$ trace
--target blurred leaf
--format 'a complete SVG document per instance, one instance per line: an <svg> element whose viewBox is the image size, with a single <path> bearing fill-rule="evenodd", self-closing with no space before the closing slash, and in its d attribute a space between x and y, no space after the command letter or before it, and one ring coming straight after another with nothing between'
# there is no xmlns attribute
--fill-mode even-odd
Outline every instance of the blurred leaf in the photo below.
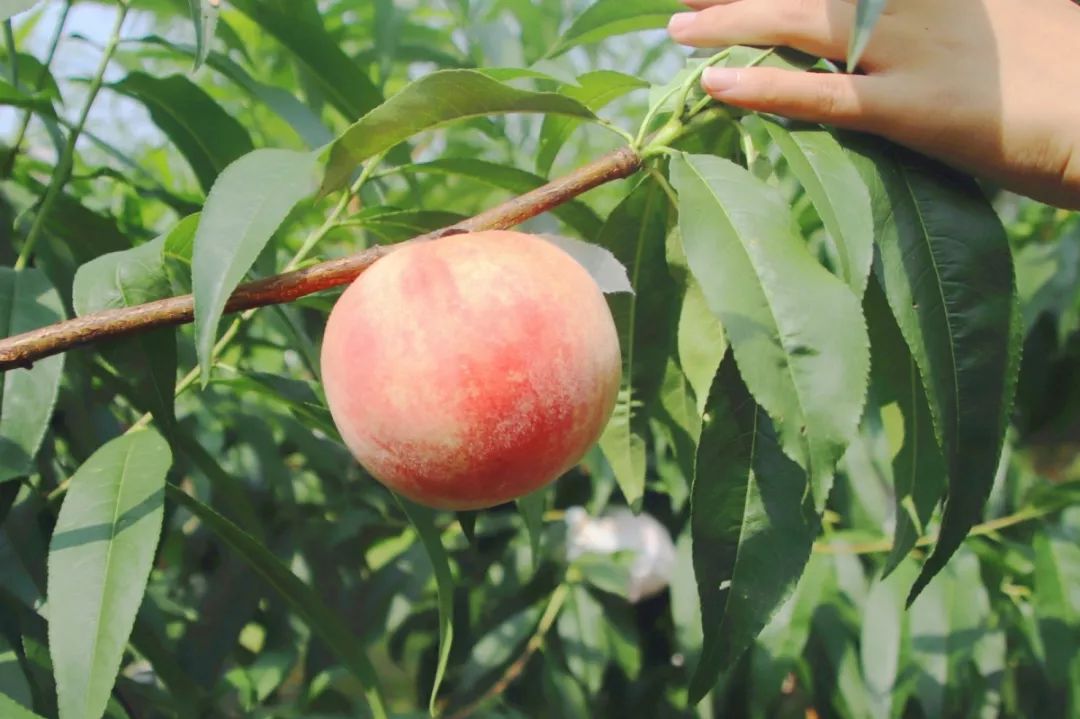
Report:
<svg viewBox="0 0 1080 719"><path fill-rule="evenodd" d="M230 4L254 20L293 54L329 101L348 120L359 117L381 103L381 94L361 67L351 60L338 43L319 21L319 12L304 12L297 6L302 0L289 0L285 2L273 2L269 0L230 0ZM303 0L306 6L311 0Z"/></svg>
<svg viewBox="0 0 1080 719"><path fill-rule="evenodd" d="M603 294L633 293L633 288L627 275L627 268L606 248L597 244L572 238L552 235L542 235L542 237L563 250L587 270Z"/></svg>
<svg viewBox="0 0 1080 719"><path fill-rule="evenodd" d="M535 491L516 500L517 507L528 534L529 540L532 565L535 572L541 561L540 547L543 535L543 516L548 503L549 489L545 487Z"/></svg>
<svg viewBox="0 0 1080 719"><path fill-rule="evenodd" d="M1049 526L1034 536L1035 562L1035 590L1033 598L1038 618L1039 629L1046 652L1046 673L1052 685L1059 688L1067 687L1078 663L1075 648L1080 638L1080 549L1073 538L1059 527Z"/></svg>
<svg viewBox="0 0 1080 719"><path fill-rule="evenodd" d="M980 517L996 474L1006 423L1012 407L1018 358L1019 316L1014 318L1015 290L1009 246L1001 223L975 183L943 167L906 151L878 144L851 142L857 164L869 187L874 206L878 251L874 269L921 375L939 441L943 449L950 484L939 539L911 593L912 599L942 567Z"/></svg>
<svg viewBox="0 0 1080 719"><path fill-rule="evenodd" d="M34 713L4 694L0 693L0 713L7 719L45 719L39 715Z"/></svg>
<svg viewBox="0 0 1080 719"><path fill-rule="evenodd" d="M210 51L220 11L220 0L189 0L190 8L196 36L196 50L194 67L195 71L205 62Z"/></svg>
<svg viewBox="0 0 1080 719"><path fill-rule="evenodd" d="M687 10L685 6L675 0L597 0L576 18L548 53L548 57L554 57L576 46L597 42L613 36L642 30L665 27L673 14Z"/></svg>
<svg viewBox="0 0 1080 719"><path fill-rule="evenodd" d="M323 601L318 593L298 578L260 542L211 508L173 485L166 485L166 492L170 498L195 515L268 583L289 606L300 615L311 629L363 685L366 698L376 718L386 716L376 673L362 646L349 628Z"/></svg>
<svg viewBox="0 0 1080 719"><path fill-rule="evenodd" d="M757 406L737 374L733 361L723 364L709 400L710 421L703 430L691 502L691 528L695 569L701 605L704 640L700 659L690 684L690 704L696 704L745 651L793 589L808 560L818 522L810 505L805 473L781 451L766 414Z"/></svg>
<svg viewBox="0 0 1080 719"><path fill-rule="evenodd" d="M599 691L603 680L604 669L610 658L604 627L606 623L604 609L582 584L571 586L567 600L557 620L557 628L569 671L593 696Z"/></svg>
<svg viewBox="0 0 1080 719"><path fill-rule="evenodd" d="M541 606L532 606L511 615L482 636L473 646L468 659L460 673L460 691L467 691L473 687L482 679L511 661L517 654L538 623L541 611Z"/></svg>
<svg viewBox="0 0 1080 719"><path fill-rule="evenodd" d="M115 90L136 99L147 107L155 123L169 138L188 161L204 191L209 191L220 173L234 161L253 150L253 144L245 128L204 91L181 74L158 78L139 72L134 72L110 86Z"/></svg>
<svg viewBox="0 0 1080 719"><path fill-rule="evenodd" d="M471 178L509 191L515 194L523 194L546 184L544 178L516 168L472 158L445 158L421 164L409 165L398 168L405 173L420 173L454 175ZM552 210L552 214L559 218L585 238L590 239L596 236L603 223L589 206L577 200L560 205Z"/></svg>
<svg viewBox="0 0 1080 719"><path fill-rule="evenodd" d="M315 154L273 149L260 149L248 154L228 167L215 182L202 213L194 241L192 276L195 302L195 332L203 385L209 380L213 350L219 322L229 296L243 278L274 233L296 204L316 190L318 160Z"/></svg>
<svg viewBox="0 0 1080 719"><path fill-rule="evenodd" d="M0 0L0 21L5 21L17 14L25 11L33 7L38 4L41 0Z"/></svg>
<svg viewBox="0 0 1080 719"><path fill-rule="evenodd" d="M48 115L54 115L52 107L47 96L41 93L28 94L14 87L5 79L0 79L0 106L9 106L30 109Z"/></svg>
<svg viewBox="0 0 1080 719"><path fill-rule="evenodd" d="M672 160L672 181L679 194L679 224L689 264L704 293L710 309L722 322L742 376L753 395L773 420L783 450L807 470L816 508L822 509L832 484L834 466L856 433L865 397L869 371L869 344L861 309L851 290L817 263L802 240L791 231L789 210L778 193L730 161L710 156L679 155Z"/></svg>
<svg viewBox="0 0 1080 719"><path fill-rule="evenodd" d="M600 447L611 466L622 493L631 507L638 507L644 495L646 462L645 440L648 430L645 406L656 397L667 359L669 317L673 314L673 302L677 300L676 287L665 269L664 242L667 234L671 208L666 196L653 180L644 180L613 210L598 238L598 244L610 250L627 269L635 293L608 295L608 300L619 336L622 358L622 382L613 414L600 438Z"/></svg>
<svg viewBox="0 0 1080 719"><path fill-rule="evenodd" d="M30 686L20 664L18 655L2 632L0 632L0 697L26 708L33 708L33 698ZM1 715L6 717L11 715L6 711ZM0 709L6 709L1 702Z"/></svg>
<svg viewBox="0 0 1080 719"><path fill-rule="evenodd" d="M563 84L559 89L560 93L579 101L595 113L612 102L635 90L648 87L648 83L636 77L622 73L608 70L598 70L583 74L577 78L577 84ZM544 118L540 134L536 163L537 172L544 176L548 175L559 152L582 121L571 117L551 115Z"/></svg>
<svg viewBox="0 0 1080 719"><path fill-rule="evenodd" d="M0 484L28 473L47 430L56 400L64 362L63 354L36 361L32 368L9 370L0 375L0 391L2 395L0 406ZM63 320L63 311L60 298L44 274L35 269L19 271L0 267L0 336L8 337Z"/></svg>
<svg viewBox="0 0 1080 719"><path fill-rule="evenodd" d="M50 542L48 573L49 646L56 677L61 719L100 717L108 701L143 596L163 522L165 476L171 464L171 454L165 441L153 430L141 430L114 439L92 455L73 476Z"/></svg>
<svg viewBox="0 0 1080 719"><path fill-rule="evenodd" d="M864 606L861 621L860 656L863 676L865 680L868 706L874 719L890 719L894 714L894 707L901 708L903 704L895 702L897 684L902 663L902 642L906 629L907 619L904 611L906 592L917 575L918 567L911 561L902 563L887 579L879 579L872 584Z"/></svg>
<svg viewBox="0 0 1080 719"><path fill-rule="evenodd" d="M456 120L502 113L530 113L561 114L592 119L594 114L580 102L555 93L519 90L473 70L440 70L425 76L413 82L348 128L331 146L325 178L322 187L324 193L343 186L358 164L379 153L390 149L419 132L436 128Z"/></svg>
<svg viewBox="0 0 1080 719"><path fill-rule="evenodd" d="M873 238L874 224L869 192L847 153L828 131L821 129L787 129L774 122L763 120L763 125L805 190L822 221L835 249L838 276L848 284L856 296L861 298L865 289L873 255Z"/></svg>
<svg viewBox="0 0 1080 719"><path fill-rule="evenodd" d="M448 557L435 524L435 512L412 502L402 497L397 497L399 503L419 537L429 559L436 582L438 595L439 625L439 646L438 659L429 700L429 711L432 716L436 716L438 694L445 674L453 643L454 633L453 617L455 584Z"/></svg>
<svg viewBox="0 0 1080 719"><path fill-rule="evenodd" d="M886 5L886 0L858 0L856 14L854 30L850 37L847 55L847 66L852 69L857 66L870 39L874 28L878 21Z"/></svg>

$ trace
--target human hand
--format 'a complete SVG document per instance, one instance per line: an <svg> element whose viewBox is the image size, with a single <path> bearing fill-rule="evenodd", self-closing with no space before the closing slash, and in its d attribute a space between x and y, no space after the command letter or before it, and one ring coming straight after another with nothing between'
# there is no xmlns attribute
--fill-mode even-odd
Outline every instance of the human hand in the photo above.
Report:
<svg viewBox="0 0 1080 719"><path fill-rule="evenodd" d="M1070 0L894 0L887 4L858 67L864 74L800 73L771 68L710 68L703 77L703 88L715 98L730 105L877 134L1045 202L1080 210L1080 69L1070 56L1080 39L1080 9ZM696 12L675 14L668 31L677 42L698 47L719 47L736 44L788 46L834 60L844 60L855 18L856 0L682 0Z"/></svg>

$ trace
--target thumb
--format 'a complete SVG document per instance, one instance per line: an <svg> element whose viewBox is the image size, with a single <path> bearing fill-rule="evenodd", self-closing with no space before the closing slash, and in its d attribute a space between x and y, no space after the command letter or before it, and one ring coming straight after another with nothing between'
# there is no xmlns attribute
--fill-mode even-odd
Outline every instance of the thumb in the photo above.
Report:
<svg viewBox="0 0 1080 719"><path fill-rule="evenodd" d="M702 76L702 88L710 95L724 103L746 109L771 113L799 120L828 124L846 128L874 132L882 123L886 99L880 88L880 79L858 75L788 71L775 68L708 68Z"/></svg>

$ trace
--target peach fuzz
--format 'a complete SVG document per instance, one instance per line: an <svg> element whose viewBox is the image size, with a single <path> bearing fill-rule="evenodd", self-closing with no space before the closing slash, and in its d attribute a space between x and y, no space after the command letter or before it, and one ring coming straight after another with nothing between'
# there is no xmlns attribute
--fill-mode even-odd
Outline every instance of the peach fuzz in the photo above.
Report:
<svg viewBox="0 0 1080 719"><path fill-rule="evenodd" d="M612 411L620 384L621 360L617 332L602 292L587 271L563 250L541 238L517 232L493 231L458 235L402 247L373 265L353 282L337 302L328 320L321 355L323 380L330 410L347 447L371 475L393 490L423 505L454 510L486 508L517 498L545 486L573 466L598 439Z"/></svg>

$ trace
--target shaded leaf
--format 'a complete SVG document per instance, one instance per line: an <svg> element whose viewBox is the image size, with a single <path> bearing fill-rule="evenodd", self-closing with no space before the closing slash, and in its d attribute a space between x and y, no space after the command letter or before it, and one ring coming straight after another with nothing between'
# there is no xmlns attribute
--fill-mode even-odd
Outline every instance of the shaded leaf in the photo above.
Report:
<svg viewBox="0 0 1080 719"><path fill-rule="evenodd" d="M737 374L733 361L723 364L709 400L710 421L703 430L691 500L691 526L694 566L701 605L704 638L700 659L690 684L690 703L697 703L713 686L721 672L730 668L751 643L792 591L807 562L818 524L806 490L806 473L782 452L767 416L755 402Z"/></svg>
<svg viewBox="0 0 1080 719"><path fill-rule="evenodd" d="M396 145L422 131L433 129L456 120L502 113L531 113L562 114L589 119L594 117L593 113L580 102L556 93L525 91L499 82L480 72L469 70L442 70L427 75L413 82L348 128L331 146L326 173L322 188L324 193L343 186L356 166L365 160Z"/></svg>
<svg viewBox="0 0 1080 719"><path fill-rule="evenodd" d="M540 547L543 535L543 516L547 506L549 489L544 487L516 500L516 505L526 529L529 539L532 566L534 570L539 566L541 558Z"/></svg>
<svg viewBox="0 0 1080 719"><path fill-rule="evenodd" d="M429 712L435 717L439 690L444 677L453 643L454 633L453 616L454 580L446 550L441 541L439 533L435 525L435 512L401 497L397 497L399 503L419 537L431 564L437 587L439 619L439 646L438 659L429 700Z"/></svg>
<svg viewBox="0 0 1080 719"><path fill-rule="evenodd" d="M847 66L854 69L858 64L886 4L886 0L858 0L854 31L851 33L847 55Z"/></svg>
<svg viewBox="0 0 1080 719"><path fill-rule="evenodd" d="M36 361L32 368L8 370L0 376L0 483L25 475L45 436L56 400L64 362L62 354ZM0 336L7 337L57 322L63 319L61 300L44 274L36 269L18 271L0 267Z"/></svg>
<svg viewBox="0 0 1080 719"><path fill-rule="evenodd" d="M211 45L217 24L220 11L220 0L189 0L190 8L196 36L196 48L194 69L198 69L205 61L211 49Z"/></svg>
<svg viewBox="0 0 1080 719"><path fill-rule="evenodd" d="M72 477L50 544L48 567L49 648L56 677L60 716L64 719L95 718L105 710L145 589L162 526L165 477L172 460L167 443L154 430L142 430L116 438L94 453Z"/></svg>
<svg viewBox="0 0 1080 719"><path fill-rule="evenodd" d="M600 689L603 679L604 671L609 660L609 654L604 627L606 623L604 608L583 585L578 584L571 586L566 602L557 619L557 628L568 670L594 696Z"/></svg>
<svg viewBox="0 0 1080 719"><path fill-rule="evenodd" d="M5 635L0 631L0 697L26 708L33 708L33 698L30 686L20 664L19 657L14 648L9 643ZM10 716L6 712L0 715L5 717ZM0 709L5 708L0 702Z"/></svg>
<svg viewBox="0 0 1080 719"><path fill-rule="evenodd" d="M710 156L677 155L672 162L672 181L679 194L679 225L690 268L700 284L711 311L721 320L746 385L773 420L783 450L807 470L816 507L822 509L831 487L835 465L856 433L866 393L869 367L869 343L859 303L848 287L817 263L801 239L791 229L789 210L779 194L742 168L726 160Z"/></svg>
<svg viewBox="0 0 1080 719"><path fill-rule="evenodd" d="M942 567L980 517L995 476L1014 393L1021 322L1015 307L1015 288L1009 244L999 220L974 181L906 150L865 142L851 143L857 164L872 193L878 250L874 270L918 368L946 463L949 491L938 541L911 593L913 598Z"/></svg>
<svg viewBox="0 0 1080 719"><path fill-rule="evenodd" d="M200 218L194 241L192 265L192 276L195 304L195 332L203 385L209 380L212 351L220 319L229 296L243 278L281 223L300 200L312 194L317 186L317 156L313 154L274 149L260 149L249 154L229 166L215 182Z"/></svg>
<svg viewBox="0 0 1080 719"><path fill-rule="evenodd" d="M362 646L348 627L323 601L318 593L298 578L260 542L211 508L172 485L166 485L166 492L169 497L196 516L269 584L294 611L301 616L312 630L353 675L363 683L366 699L377 717L386 717L375 671Z"/></svg>
<svg viewBox="0 0 1080 719"><path fill-rule="evenodd" d="M912 562L907 562L886 579L880 579L872 584L864 606L861 624L860 655L863 676L866 683L867 703L874 719L888 719L894 715L894 698L902 664L903 636L906 630L905 599L907 590L917 575L917 566Z"/></svg>
<svg viewBox="0 0 1080 719"><path fill-rule="evenodd" d="M169 138L189 163L204 191L209 191L218 175L232 162L253 150L253 144L245 128L203 90L181 74L159 78L140 72L134 72L110 86L115 90L136 99L147 107L153 120Z"/></svg>
<svg viewBox="0 0 1080 719"><path fill-rule="evenodd" d="M685 6L675 0L597 0L576 18L548 53L548 57L554 57L576 46L597 42L613 36L642 30L665 27L673 14L686 10Z"/></svg>

